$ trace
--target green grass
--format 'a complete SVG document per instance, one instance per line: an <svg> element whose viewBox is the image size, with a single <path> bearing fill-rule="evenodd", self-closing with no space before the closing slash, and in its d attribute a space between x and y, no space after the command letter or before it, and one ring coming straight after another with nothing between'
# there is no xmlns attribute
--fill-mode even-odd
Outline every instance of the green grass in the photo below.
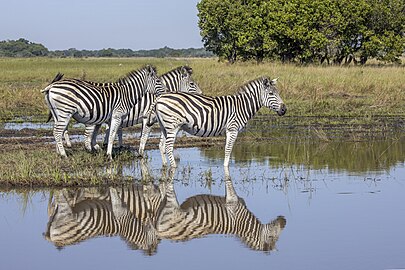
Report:
<svg viewBox="0 0 405 270"><path fill-rule="evenodd" d="M57 72L62 72L67 77L82 78L99 82L115 81L130 71L141 67L146 64L154 64L160 74L181 65L190 65L194 71L193 76L206 95L221 95L235 93L240 85L260 76L279 77L278 89L288 108L287 115L283 117L273 116L272 120L262 121L257 116L249 125L251 130L240 136L239 142L247 141L247 148L236 147L232 155L237 158L246 159L248 151L253 152L256 158L262 154L267 156L276 152L276 147L280 144L280 156L286 156L287 162L314 165L327 163L336 168L347 168L360 162L348 158L357 156L358 148L342 151L339 141L334 143L334 136L358 142L359 137L372 138L376 132L388 132L392 127L392 121L399 123L405 117L405 66L399 66L329 67L317 66L301 66L277 63L237 63L233 65L218 62L214 59L168 59L146 58L116 59L67 59L33 58L24 59L0 58L0 122L13 121L45 121L48 111L43 96L40 92L53 78ZM63 160L57 155L53 145L3 145L0 150L0 186L70 186L116 184L134 180L126 177L120 172L122 166L134 163L134 156L129 153L120 154L113 162L106 160L103 153L97 154L86 153L80 143L75 145L67 160ZM252 141L291 141L297 134L310 142L315 138L333 147L326 151L323 146L317 149L307 143L279 144L252 144ZM399 149L395 156L404 149L388 141L384 149ZM369 144L365 144L364 157L375 155ZM273 127L277 127L270 139L266 132ZM391 164L391 160L382 160L378 155L378 162ZM333 156L343 152L348 153L347 157ZM260 114L270 113L270 109L261 109ZM217 154L223 159L223 148ZM206 180L210 178L209 170L205 175ZM195 146L197 142L194 140L190 143ZM394 142L403 140L393 138ZM334 125L333 131L327 130ZM366 164L369 160L364 158Z"/></svg>
<svg viewBox="0 0 405 270"><path fill-rule="evenodd" d="M113 161L109 161L103 153L88 153L79 149L73 149L67 159L63 159L56 154L53 147L22 147L18 147L12 151L0 151L1 155L0 162L0 186L34 186L38 187L55 186L84 186L115 184L120 184L132 181L133 177L127 177L123 175L120 169L124 165L132 162L135 158L132 154L124 152L117 156Z"/></svg>
<svg viewBox="0 0 405 270"><path fill-rule="evenodd" d="M41 58L16 59L11 58L0 58L0 121L8 121L20 118L42 121L46 118L47 108L40 90L44 88L58 72L64 73L66 77L84 78L99 82L113 81L121 77L131 70L137 69L146 64L152 64L157 67L160 74L180 65L190 65L194 71L194 77L206 95L221 95L234 93L240 85L260 76L279 77L279 85L280 93L288 108L288 116L353 116L394 115L405 115L405 66L369 66L359 67L351 66L347 67L301 66L277 63L266 63L258 65L254 63L239 63L232 65L221 63L214 59L168 59L146 58L108 59L63 59ZM260 113L269 113L264 108Z"/></svg>

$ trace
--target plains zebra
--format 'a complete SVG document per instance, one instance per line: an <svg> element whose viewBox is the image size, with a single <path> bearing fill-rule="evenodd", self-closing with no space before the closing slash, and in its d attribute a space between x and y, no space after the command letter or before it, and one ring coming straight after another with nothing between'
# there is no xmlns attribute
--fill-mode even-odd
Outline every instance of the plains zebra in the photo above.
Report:
<svg viewBox="0 0 405 270"><path fill-rule="evenodd" d="M163 134L160 145L160 149L163 161L163 165L166 165L165 152L167 153L171 166L176 168L176 164L173 154L173 147L177 134L180 129L185 131L193 135L203 137L215 136L226 133L226 138L224 166L229 166L229 161L231 152L238 133L263 105L277 112L280 116L285 114L287 109L279 95L275 86L277 79L271 80L265 77L262 77L243 85L238 93L234 95L212 97L195 94L171 93L161 95L157 100L154 106L154 109ZM151 109L149 115L153 114Z"/></svg>
<svg viewBox="0 0 405 270"><path fill-rule="evenodd" d="M118 133L119 147L122 147L122 128L133 126L142 122L142 130L140 144L138 152L142 157L143 155L145 146L151 130L151 124L146 125L146 112L148 112L151 106L156 101L156 94L145 93L140 101L130 110L128 114L123 120L117 132ZM188 66L180 66L160 76L161 80L166 87L168 92L180 92L201 93L199 86L192 80L192 68ZM90 126L86 128L85 137L85 148L90 151L94 149L99 149L98 145L90 139L94 138L93 131L94 126ZM94 85L101 87L106 87L112 83L102 83L88 82ZM64 134L65 140L69 148L71 143L66 129ZM107 146L109 135L109 129L107 129L103 144ZM152 121L157 122L156 117Z"/></svg>
<svg viewBox="0 0 405 270"><path fill-rule="evenodd" d="M247 208L243 199L237 196L227 167L225 167L225 197L210 195L199 195L193 196L187 199L180 205L178 203L172 180L168 179L166 190L166 200L156 220L156 231L160 239L166 239L178 241L185 241L211 234L215 234L232 235L236 236L250 248L254 250L267 251L274 250L277 241L286 224L286 220L283 216L279 216L268 224L262 224Z"/></svg>
<svg viewBox="0 0 405 270"><path fill-rule="evenodd" d="M47 225L47 229L44 235L47 240L55 244L56 247L61 248L98 236L120 236L125 240L130 248L135 249L141 249L151 256L156 251L159 241L151 219L152 217L146 205L142 187L139 189L134 187L124 191L110 188L108 193L103 192L80 190L76 192L70 193L67 190L57 191L52 201L48 207L49 220ZM161 202L157 201L157 209ZM125 199L134 201L125 201Z"/></svg>
<svg viewBox="0 0 405 270"><path fill-rule="evenodd" d="M121 79L116 83L99 86L93 84L85 81L74 79L61 79L59 73L55 78L52 83L40 92L45 93L45 99L54 119L54 127L53 131L56 142L57 151L61 156L66 157L66 153L62 141L62 136L66 129L70 119L72 117L79 122L90 126L95 125L92 140L92 145L95 144L95 136L102 123L109 121L112 132L110 132L110 138L107 149L107 154L111 159L112 155L112 144L118 128L121 124L122 118L126 117L132 107L137 104L145 93L163 93L166 88L156 74L156 68L147 66L139 70L130 72L127 76Z"/></svg>
<svg viewBox="0 0 405 270"><path fill-rule="evenodd" d="M156 99L156 95L147 93L143 96L142 100L133 107L126 118L123 119L122 124L118 130L119 146L122 146L122 128L133 126L142 122L142 130L140 143L138 152L141 156L143 155L145 146L151 130L152 125L158 121L153 117L153 121L147 125L146 113L150 110L151 105L155 103ZM202 92L198 85L192 80L192 69L187 66L180 66L160 76L160 78L167 88L167 92L185 92L201 94ZM103 143L106 144L108 140L108 132L107 132Z"/></svg>

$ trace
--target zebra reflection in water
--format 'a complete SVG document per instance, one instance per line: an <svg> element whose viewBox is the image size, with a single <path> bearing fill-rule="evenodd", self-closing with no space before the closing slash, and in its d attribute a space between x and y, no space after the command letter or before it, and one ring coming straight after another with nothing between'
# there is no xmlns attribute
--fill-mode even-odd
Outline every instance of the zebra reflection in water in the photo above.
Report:
<svg viewBox="0 0 405 270"><path fill-rule="evenodd" d="M81 189L71 192L66 189L55 193L49 207L49 220L45 236L47 240L54 243L56 247L62 247L74 244L98 236L119 236L126 241L130 248L143 250L146 254L153 255L157 250L157 246L162 239L178 241L186 241L212 234L234 235L253 250L270 251L274 249L277 241L286 223L285 217L280 216L267 224L262 224L247 208L243 199L237 196L229 175L229 171L225 167L225 196L203 195L198 195L188 198L180 206L178 202L174 187L173 180L175 169L171 169L166 180L157 185L150 182L144 185L136 184L126 187L103 190L94 188L88 189ZM149 178L149 173L143 167L142 172L143 178Z"/></svg>

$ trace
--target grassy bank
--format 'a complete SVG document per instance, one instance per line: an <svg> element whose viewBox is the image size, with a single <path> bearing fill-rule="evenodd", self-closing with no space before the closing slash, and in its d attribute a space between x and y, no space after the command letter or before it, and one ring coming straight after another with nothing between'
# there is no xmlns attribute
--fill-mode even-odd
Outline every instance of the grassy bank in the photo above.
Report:
<svg viewBox="0 0 405 270"><path fill-rule="evenodd" d="M67 77L83 78L100 82L113 81L124 75L131 70L136 69L147 63L155 65L160 74L185 63L193 67L195 79L206 94L211 95L233 94L240 85L252 79L265 75L272 77L279 77L279 87L281 95L288 107L288 116L346 116L405 115L405 66L385 66L345 67L299 66L289 64L271 63L266 63L258 65L253 63L239 63L232 65L218 62L214 59L158 59L154 58L142 59L137 58L125 59L61 59L39 58L22 59L0 58L0 121L8 121L20 118L42 121L46 118L47 110L43 97L40 91L54 77L57 72L62 72ZM260 113L265 113L269 110L263 109Z"/></svg>

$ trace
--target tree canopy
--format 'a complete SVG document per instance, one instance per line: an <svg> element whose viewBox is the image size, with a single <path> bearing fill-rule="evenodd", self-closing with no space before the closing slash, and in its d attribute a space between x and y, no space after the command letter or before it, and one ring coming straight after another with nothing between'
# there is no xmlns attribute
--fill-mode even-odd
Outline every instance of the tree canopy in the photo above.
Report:
<svg viewBox="0 0 405 270"><path fill-rule="evenodd" d="M381 61L390 62L398 62L405 49L405 0L399 0L202 0L197 4L200 29L204 47L221 58L225 58L232 63L238 60L245 60L254 59L260 62L264 59L278 59L282 61L293 61L304 63L324 62L339 64L353 62L363 64L369 59L374 58Z"/></svg>

